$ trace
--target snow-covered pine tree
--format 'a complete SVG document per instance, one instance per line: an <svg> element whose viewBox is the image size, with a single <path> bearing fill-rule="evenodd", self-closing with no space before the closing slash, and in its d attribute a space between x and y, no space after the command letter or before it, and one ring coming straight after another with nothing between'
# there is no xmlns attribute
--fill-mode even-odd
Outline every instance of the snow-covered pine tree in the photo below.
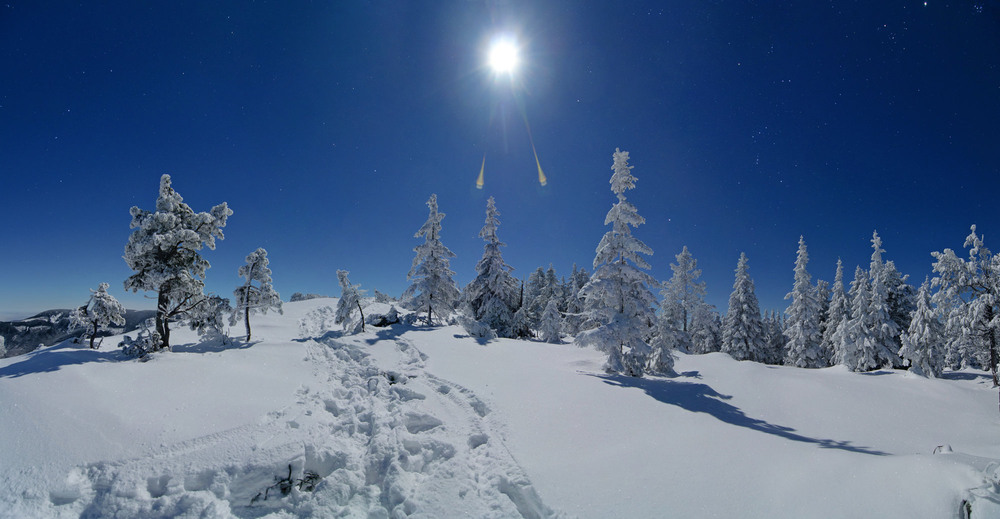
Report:
<svg viewBox="0 0 1000 519"><path fill-rule="evenodd" d="M721 351L728 354L737 360L750 360L763 361L767 356L765 338L758 301L756 297L753 280L749 277L747 256L742 251L735 272L735 279L723 328Z"/></svg>
<svg viewBox="0 0 1000 519"><path fill-rule="evenodd" d="M912 316L908 330L902 334L902 345L898 355L910 363L910 371L924 376L937 377L941 375L944 365L944 357L941 347L943 340L943 327L931 305L930 280L925 280L917 294L917 304Z"/></svg>
<svg viewBox="0 0 1000 519"><path fill-rule="evenodd" d="M5 358L7 353L7 350L5 344L5 337L1 335L0 336L0 359Z"/></svg>
<svg viewBox="0 0 1000 519"><path fill-rule="evenodd" d="M338 302L334 319L334 324L341 324L346 331L352 319L352 314L355 307L359 311L361 330L364 331L365 324L363 311L360 302L360 300L365 290L359 289L360 285L352 285L348 277L349 271L337 269L337 274L338 280L341 290L341 296Z"/></svg>
<svg viewBox="0 0 1000 519"><path fill-rule="evenodd" d="M503 260L500 247L507 245L500 241L497 235L500 212L496 209L494 197L490 197L487 202L486 220L478 236L485 241L483 255L475 267L477 275L466 287L464 295L471 308L472 317L494 330L499 337L513 337L512 324L514 314L518 307L518 281L509 273L514 269Z"/></svg>
<svg viewBox="0 0 1000 519"><path fill-rule="evenodd" d="M762 356L758 357L758 361L766 364L777 365L781 365L785 357L785 350L786 340L783 333L783 325L780 314L774 310L770 310L762 320L762 325L765 337L765 347Z"/></svg>
<svg viewBox="0 0 1000 519"><path fill-rule="evenodd" d="M694 308L691 321L690 337L692 353L701 354L720 351L721 347L723 325L720 316L712 305L705 303Z"/></svg>
<svg viewBox="0 0 1000 519"><path fill-rule="evenodd" d="M542 315L539 327L540 337L543 341L556 344L561 343L562 318L558 309L558 302L554 299L550 299L546 305Z"/></svg>
<svg viewBox="0 0 1000 519"><path fill-rule="evenodd" d="M860 266L856 266L855 275L849 292L850 302L850 315L845 317L838 326L832 340L837 348L835 363L843 365L853 371L866 371L877 366L862 364L863 349L868 338L865 330L867 313L870 306L871 292L867 273Z"/></svg>
<svg viewBox="0 0 1000 519"><path fill-rule="evenodd" d="M706 292L705 283L697 281L701 274L701 270L697 268L697 261L685 245L681 252L675 256L677 263L670 265L672 276L661 291L663 298L661 305L664 315L670 314L668 320L675 322L675 326L684 333L689 333L690 323L694 308L704 303Z"/></svg>
<svg viewBox="0 0 1000 519"><path fill-rule="evenodd" d="M404 299L411 300L416 310L427 309L427 324L432 324L432 315L435 310L443 317L453 310L460 294L453 280L454 273L450 268L450 258L455 257L454 253L442 244L440 237L441 221L446 215L438 211L438 207L436 194L432 194L427 202L429 213L428 219L413 236L425 238L425 242L413 249L416 254L407 277L411 284L404 294Z"/></svg>
<svg viewBox="0 0 1000 519"><path fill-rule="evenodd" d="M523 316L526 324L532 330L537 330L546 302L543 292L546 284L546 277L545 270L541 267L539 267L529 275L527 281L524 285L524 292L522 305L524 308Z"/></svg>
<svg viewBox="0 0 1000 519"><path fill-rule="evenodd" d="M240 266L237 274L245 279L245 283L234 290L236 307L230 315L230 326L234 326L240 316L244 320L246 332L246 341L250 342L251 336L250 315L258 312L265 314L272 309L276 310L279 314L283 312L279 294L273 289L271 274L267 252L264 248L259 248L245 257L246 265Z"/></svg>
<svg viewBox="0 0 1000 519"><path fill-rule="evenodd" d="M825 327L829 311L831 295L831 290L829 282L822 280L817 280L815 287L814 286L816 300L819 307L819 320L820 342L822 366L828 366L832 365L832 357L822 343L822 338L825 332Z"/></svg>
<svg viewBox="0 0 1000 519"><path fill-rule="evenodd" d="M566 315L564 323L566 333L574 336L582 330L586 319L584 301L580 295L580 291L586 284L589 280L589 275L585 269L579 267L574 263L572 272L567 284L566 305Z"/></svg>
<svg viewBox="0 0 1000 519"><path fill-rule="evenodd" d="M976 234L976 226L972 224L970 234L963 245L969 248L968 259L959 258L952 249L931 253L935 260L933 271L939 275L932 280L932 285L939 288L934 299L950 302L953 309L948 324L949 332L953 334L948 341L977 349L984 368L988 366L992 374L994 386L1000 385L997 372L1000 361L1000 317L1000 255L995 255L984 246L983 238Z"/></svg>
<svg viewBox="0 0 1000 519"><path fill-rule="evenodd" d="M73 329L78 326L85 328L84 337L89 337L89 348L94 349L94 342L100 328L106 327L112 323L121 326L125 324L125 309L117 299L107 292L110 285L106 283L100 283L96 291L92 290L92 294L88 303L76 309L70 316L70 325Z"/></svg>
<svg viewBox="0 0 1000 519"><path fill-rule="evenodd" d="M869 272L870 284L870 293L869 306L865 319L863 329L866 333L867 338L861 351L861 357L859 367L866 366L865 370L883 367L891 367L900 363L896 353L899 348L897 342L900 332L890 315L889 302L889 288L887 283L885 266L881 256L884 251L881 247L882 242L877 232L873 232L872 244L873 250Z"/></svg>
<svg viewBox="0 0 1000 519"><path fill-rule="evenodd" d="M794 271L794 283L792 291L784 297L793 300L786 310L786 320L784 334L787 340L785 364L800 367L813 368L825 366L820 344L819 315L819 305L815 298L815 291L810 282L811 277L807 270L808 255L804 237L800 236L798 251Z"/></svg>
<svg viewBox="0 0 1000 519"><path fill-rule="evenodd" d="M901 339L902 333L908 329L912 314L916 310L917 289L908 282L909 275L900 274L893 260L889 260L884 263L884 274L888 291L887 305L888 305L890 319L895 323L898 333L894 338L894 342L897 349L902 346ZM900 362L902 359L896 355L895 359ZM902 363L895 366L902 368Z"/></svg>
<svg viewBox="0 0 1000 519"><path fill-rule="evenodd" d="M209 299L204 293L204 277L211 264L197 253L202 247L215 248L215 240L224 238L222 230L232 212L225 202L215 206L208 212L195 213L172 188L170 176L165 174L161 178L155 213L133 206L130 211L132 218L130 228L134 229L125 248L124 260L135 273L124 282L125 290L157 291L157 304L155 324L159 344L154 347L169 349L170 332L169 323L183 318Z"/></svg>
<svg viewBox="0 0 1000 519"><path fill-rule="evenodd" d="M641 255L652 255L652 249L632 235L629 226L636 227L645 222L633 205L626 200L625 191L634 188L636 179L631 173L632 166L628 165L629 154L616 149L613 155L613 174L610 181L612 191L618 200L607 214L605 224L611 224L613 228L604 235L596 250L594 265L595 271L589 282L581 289L589 314L598 327L578 334L577 342L582 345L594 345L608 354L606 371L623 373L633 376L642 376L651 350L648 342L655 317L656 298L649 289L659 284L646 271L651 267ZM668 373L672 371L673 360L671 352L661 348L656 352L654 370Z"/></svg>
<svg viewBox="0 0 1000 519"><path fill-rule="evenodd" d="M843 267L841 259L838 257L835 279L832 285L830 303L826 315L825 322L823 328L822 343L822 347L825 357L830 360L830 364L836 364L837 348L834 340L834 336L840 323L849 315L850 310L843 282Z"/></svg>

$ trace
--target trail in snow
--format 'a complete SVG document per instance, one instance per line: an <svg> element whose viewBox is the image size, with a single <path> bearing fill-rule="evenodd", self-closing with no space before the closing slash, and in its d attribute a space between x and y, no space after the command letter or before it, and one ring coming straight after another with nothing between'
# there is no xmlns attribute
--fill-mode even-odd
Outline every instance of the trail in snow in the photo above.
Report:
<svg viewBox="0 0 1000 519"><path fill-rule="evenodd" d="M425 356L404 339L376 341L329 332L320 337L303 339L311 374L300 386L292 403L268 414L255 423L163 447L153 456L127 460L93 463L73 468L63 485L50 491L45 506L19 509L43 516L72 517L142 516L259 517L281 511L304 517L517 517L538 518L559 516L542 502L525 474L501 441L487 405L469 390L425 371ZM285 497L276 481L289 475L291 470L290 492ZM313 492L304 480L309 472L321 477ZM377 360L365 350L378 351Z"/></svg>

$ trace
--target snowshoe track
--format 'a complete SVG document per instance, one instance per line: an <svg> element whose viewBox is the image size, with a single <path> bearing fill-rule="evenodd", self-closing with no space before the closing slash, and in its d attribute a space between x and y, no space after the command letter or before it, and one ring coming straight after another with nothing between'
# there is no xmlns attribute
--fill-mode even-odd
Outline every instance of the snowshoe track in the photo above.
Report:
<svg viewBox="0 0 1000 519"><path fill-rule="evenodd" d="M516 517L540 518L561 516L545 506L504 444L487 405L470 390L425 372L426 355L404 339L376 342L372 348L395 345L391 356L381 349L381 364L375 363L361 337L329 333L317 339L304 340L312 377L302 383L289 405L266 414L258 422L171 445L149 457L79 466L69 473L63 487L50 491L51 516L80 517L138 516L149 517L259 517L280 511L303 517L336 517L381 518L466 516L487 518ZM311 473L319 477L311 490L307 479Z"/></svg>

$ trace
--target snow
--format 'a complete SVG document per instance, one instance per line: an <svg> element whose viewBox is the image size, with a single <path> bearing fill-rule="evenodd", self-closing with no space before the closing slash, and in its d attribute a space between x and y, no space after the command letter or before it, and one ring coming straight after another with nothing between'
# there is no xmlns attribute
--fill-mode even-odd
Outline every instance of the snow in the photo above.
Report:
<svg viewBox="0 0 1000 519"><path fill-rule="evenodd" d="M735 361L726 354L678 355L675 378L636 378L604 374L602 352L573 345L499 339L487 342L468 337L460 326L412 327L400 324L349 335L327 322L323 331L310 321L336 305L336 298L284 303L285 314L255 317L252 344L199 343L189 330L175 330L174 351L155 354L149 363L126 359L111 347L119 339L107 337L101 351L67 343L0 361L0 517L409 517L957 517L963 500L973 500L973 518L1000 515L997 395L985 372L946 372L942 379L927 379L903 372L852 373L842 366L811 370ZM284 497L275 482L287 476L291 464L293 484L311 470L322 478L313 492L295 487ZM368 303L364 313L387 313L389 304Z"/></svg>

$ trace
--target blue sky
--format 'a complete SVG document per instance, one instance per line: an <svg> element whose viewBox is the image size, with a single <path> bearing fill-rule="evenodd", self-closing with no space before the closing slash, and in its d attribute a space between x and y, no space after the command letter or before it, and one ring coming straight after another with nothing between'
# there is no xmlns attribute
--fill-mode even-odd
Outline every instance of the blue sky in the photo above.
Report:
<svg viewBox="0 0 1000 519"><path fill-rule="evenodd" d="M613 149L629 150L638 187L627 195L648 222L634 233L653 248L652 275L665 281L675 256L685 244L699 261L711 302L724 312L739 252L746 251L762 308L784 309L799 235L805 235L813 277L832 280L838 256L850 271L869 262L871 232L878 229L889 258L917 284L930 273L931 251L960 247L973 222L993 249L1000 182L1000 6L995 2L477 2L437 2L103 2L96 5L11 1L0 6L0 221L5 231L0 272L0 316L23 316L42 309L80 305L101 281L129 307L152 307L152 300L123 292L122 282L130 273L121 256L128 237L131 205L152 209L160 175L170 173L175 188L197 212L227 200L234 213L216 250L204 254L212 262L207 289L228 297L239 282L236 272L246 254L261 246L269 251L276 289L286 298L296 291L337 295L336 269L350 269L352 282L395 295L403 291L430 193L436 193L444 213L442 241L458 255L451 263L460 287L471 280L484 243L477 237L489 195L497 199L505 257L520 277L550 263L564 276L575 262L589 269L613 198L608 186ZM497 81L485 65L486 44L500 32L516 36L524 60L513 82ZM527 119L548 184L540 187L522 112ZM474 188L485 154L485 189Z"/></svg>

